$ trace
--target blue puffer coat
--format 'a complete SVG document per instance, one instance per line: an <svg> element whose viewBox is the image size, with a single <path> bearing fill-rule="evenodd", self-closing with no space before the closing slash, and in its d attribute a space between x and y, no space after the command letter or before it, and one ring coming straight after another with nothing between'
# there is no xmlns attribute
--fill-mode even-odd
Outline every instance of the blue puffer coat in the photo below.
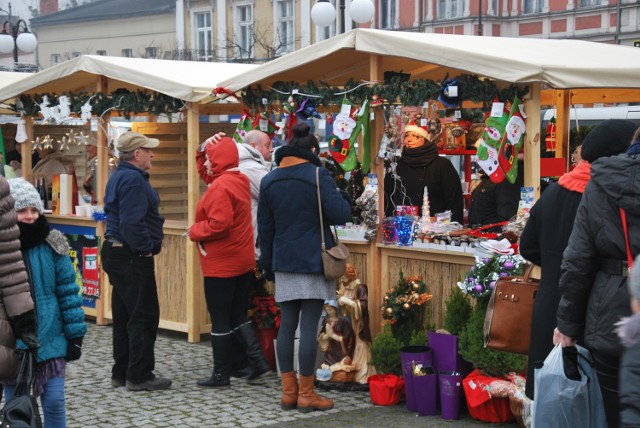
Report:
<svg viewBox="0 0 640 428"><path fill-rule="evenodd" d="M52 359L66 357L68 339L82 338L86 334L87 327L84 321L84 312L81 306L82 300L79 287L76 283L76 274L68 254L69 246L63 234L56 230L51 230L45 242L27 250L28 264L32 277L34 289L38 329L39 346L38 351L38 362L42 362ZM24 344L20 340L19 347L24 348Z"/></svg>
<svg viewBox="0 0 640 428"><path fill-rule="evenodd" d="M316 170L319 166L319 175L326 247L330 248L334 246L330 225L342 225L351 220L351 211L348 194L338 190L328 171L320 165L320 159L312 152L293 146L285 146L280 148L276 154L276 162L279 168L267 174L261 181L258 220L259 242L261 253L260 264L262 268L275 272L310 273L322 273L320 222L317 197Z"/></svg>

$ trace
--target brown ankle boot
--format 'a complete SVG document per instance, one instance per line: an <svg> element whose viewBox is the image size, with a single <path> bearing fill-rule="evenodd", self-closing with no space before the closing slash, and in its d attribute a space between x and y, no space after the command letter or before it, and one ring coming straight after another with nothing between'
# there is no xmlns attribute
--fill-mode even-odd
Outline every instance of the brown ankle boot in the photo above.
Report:
<svg viewBox="0 0 640 428"><path fill-rule="evenodd" d="M282 379L282 386L283 392L281 400L281 408L284 410L292 410L297 407L298 395L298 382L295 371L285 372L281 373Z"/></svg>
<svg viewBox="0 0 640 428"><path fill-rule="evenodd" d="M307 413L316 410L322 411L332 409L334 406L333 400L317 395L314 390L314 376L301 376L299 378L299 390L297 404L298 412Z"/></svg>

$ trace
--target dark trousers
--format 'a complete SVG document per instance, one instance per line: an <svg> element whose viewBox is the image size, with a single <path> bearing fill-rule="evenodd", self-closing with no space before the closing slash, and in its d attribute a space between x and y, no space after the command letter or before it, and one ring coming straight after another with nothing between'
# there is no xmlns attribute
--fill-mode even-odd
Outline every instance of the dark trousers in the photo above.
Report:
<svg viewBox="0 0 640 428"><path fill-rule="evenodd" d="M247 321L247 313L249 305L250 285L254 274L252 270L246 273L235 277L228 278L204 277L204 284L205 298L212 323L212 334L225 334L230 332L235 328Z"/></svg>
<svg viewBox="0 0 640 428"><path fill-rule="evenodd" d="M102 247L101 256L104 269L107 274L113 287L112 298L113 328L113 350L114 364L112 370L112 378L116 379L127 380L133 383L140 383L154 378L153 372L155 365L154 348L159 322L159 307L153 257L143 257L132 254L127 246L106 241Z"/></svg>
<svg viewBox="0 0 640 428"><path fill-rule="evenodd" d="M601 352L592 349L591 352L594 362L600 388L602 395L607 422L609 428L615 428L619 426L619 380L620 356Z"/></svg>

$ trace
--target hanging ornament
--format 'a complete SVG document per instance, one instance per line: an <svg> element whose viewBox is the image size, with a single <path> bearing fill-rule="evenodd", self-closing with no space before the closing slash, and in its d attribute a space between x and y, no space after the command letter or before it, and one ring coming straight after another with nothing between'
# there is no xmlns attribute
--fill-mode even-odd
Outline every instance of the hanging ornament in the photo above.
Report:
<svg viewBox="0 0 640 428"><path fill-rule="evenodd" d="M411 304L409 303L405 303L402 305L402 309L405 311L407 311L411 310Z"/></svg>
<svg viewBox="0 0 640 428"><path fill-rule="evenodd" d="M66 122L66 121L70 120L71 111L70 110L70 101L68 96L63 95L58 98L59 103L57 107L57 119L58 123Z"/></svg>
<svg viewBox="0 0 640 428"><path fill-rule="evenodd" d="M90 99L82 106L81 107L81 120L84 122L90 121L92 116L92 107L90 104Z"/></svg>
<svg viewBox="0 0 640 428"><path fill-rule="evenodd" d="M26 141L27 140L27 136L25 124L26 122L22 119L17 120L17 124L15 140L18 143L22 143Z"/></svg>
<svg viewBox="0 0 640 428"><path fill-rule="evenodd" d="M68 140L67 136L63 136L62 139L57 141L59 146L59 150L62 151L63 151L68 149L69 142L69 138Z"/></svg>
<svg viewBox="0 0 640 428"><path fill-rule="evenodd" d="M420 287L420 284L415 281L412 281L411 283L411 287L413 291L418 291Z"/></svg>
<svg viewBox="0 0 640 428"><path fill-rule="evenodd" d="M556 119L554 115L549 121L546 128L546 134L545 143L547 152L556 152Z"/></svg>
<svg viewBox="0 0 640 428"><path fill-rule="evenodd" d="M389 307L388 306L385 310L385 314L384 312L386 318L392 318L393 316L393 308Z"/></svg>

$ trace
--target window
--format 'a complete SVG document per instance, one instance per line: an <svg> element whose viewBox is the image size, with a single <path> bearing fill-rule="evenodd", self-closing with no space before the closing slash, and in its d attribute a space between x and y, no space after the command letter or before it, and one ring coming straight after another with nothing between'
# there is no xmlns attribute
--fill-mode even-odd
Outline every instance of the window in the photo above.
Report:
<svg viewBox="0 0 640 428"><path fill-rule="evenodd" d="M129 49L122 49L121 54L122 57L129 57L129 58L133 57L133 53L132 49L128 48Z"/></svg>
<svg viewBox="0 0 640 428"><path fill-rule="evenodd" d="M543 4L543 0L524 0L523 5L523 14L541 13L542 12Z"/></svg>
<svg viewBox="0 0 640 428"><path fill-rule="evenodd" d="M105 50L97 50L96 53L96 55L102 56L106 56L107 55L107 51Z"/></svg>
<svg viewBox="0 0 640 428"><path fill-rule="evenodd" d="M293 0L286 0L282 1L277 1L277 34L274 43L278 54L290 52L294 51L294 40L295 36L294 31L294 4Z"/></svg>
<svg viewBox="0 0 640 428"><path fill-rule="evenodd" d="M234 16L235 38L234 42L236 46L235 53L236 58L242 59L253 58L254 54L253 49L254 40L253 33L253 4L242 4L236 6L234 10Z"/></svg>
<svg viewBox="0 0 640 428"><path fill-rule="evenodd" d="M449 19L461 17L463 13L463 0L438 0L438 19Z"/></svg>
<svg viewBox="0 0 640 428"><path fill-rule="evenodd" d="M579 5L580 3L580 7L585 7L598 6L602 4L602 0L580 0Z"/></svg>
<svg viewBox="0 0 640 428"><path fill-rule="evenodd" d="M396 17L397 12L396 9L396 0L380 0L380 29L391 29L395 27Z"/></svg>
<svg viewBox="0 0 640 428"><path fill-rule="evenodd" d="M150 58L154 59L157 58L157 48L155 47L146 47L145 50L145 58Z"/></svg>
<svg viewBox="0 0 640 428"><path fill-rule="evenodd" d="M61 61L61 55L59 54L52 54L50 57L51 64L52 66L60 63Z"/></svg>
<svg viewBox="0 0 640 428"><path fill-rule="evenodd" d="M196 12L193 14L194 30L194 47L196 51L197 58L195 59L202 61L212 61L212 19L210 10L204 12Z"/></svg>

